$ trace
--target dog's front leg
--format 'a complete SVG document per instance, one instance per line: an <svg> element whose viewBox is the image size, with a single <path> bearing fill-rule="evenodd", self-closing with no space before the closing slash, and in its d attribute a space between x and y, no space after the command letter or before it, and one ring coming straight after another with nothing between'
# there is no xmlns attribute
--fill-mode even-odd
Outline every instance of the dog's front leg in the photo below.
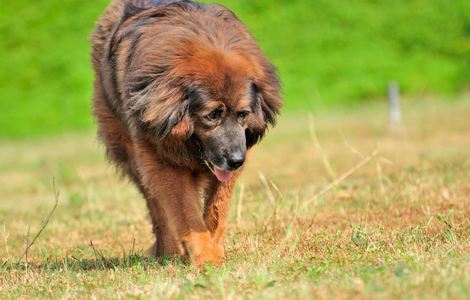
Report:
<svg viewBox="0 0 470 300"><path fill-rule="evenodd" d="M236 174L230 181L223 183L218 182L216 179L213 179L209 188L208 194L206 195L204 211L204 220L212 236L212 239L221 256L224 256L223 238L230 207L232 192L235 185L238 174Z"/></svg>
<svg viewBox="0 0 470 300"><path fill-rule="evenodd" d="M215 246L211 238L211 234L206 225L203 218L199 199L198 182L197 178L189 170L176 168L167 165L159 161L153 152L149 149L141 145L136 145L135 158L139 173L142 182L149 194L147 201L158 201L156 206L162 209L165 216L166 226L178 246L178 253L184 257L192 260L196 266L202 266L206 263L211 263L217 265L221 263L223 257ZM157 219L157 223L163 221Z"/></svg>

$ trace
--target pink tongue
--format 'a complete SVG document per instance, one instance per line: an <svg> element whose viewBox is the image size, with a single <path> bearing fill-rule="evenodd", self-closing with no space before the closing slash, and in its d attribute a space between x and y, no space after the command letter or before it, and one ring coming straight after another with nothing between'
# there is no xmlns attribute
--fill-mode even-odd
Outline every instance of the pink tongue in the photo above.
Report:
<svg viewBox="0 0 470 300"><path fill-rule="evenodd" d="M230 180L233 174L233 172L229 171L225 171L220 169L216 167L214 168L215 174L217 178L220 182L226 182Z"/></svg>

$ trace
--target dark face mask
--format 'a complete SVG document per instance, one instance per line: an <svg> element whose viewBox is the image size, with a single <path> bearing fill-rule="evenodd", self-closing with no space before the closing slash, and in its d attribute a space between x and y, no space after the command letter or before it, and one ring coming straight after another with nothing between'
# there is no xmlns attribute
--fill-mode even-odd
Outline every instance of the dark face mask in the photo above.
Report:
<svg viewBox="0 0 470 300"><path fill-rule="evenodd" d="M198 136L204 153L203 154L205 160L209 167L220 181L223 182L228 181L232 176L234 171L235 171L241 167L245 161L247 148L246 143L245 128L237 122L236 117L227 117L220 125L206 133L202 136Z"/></svg>

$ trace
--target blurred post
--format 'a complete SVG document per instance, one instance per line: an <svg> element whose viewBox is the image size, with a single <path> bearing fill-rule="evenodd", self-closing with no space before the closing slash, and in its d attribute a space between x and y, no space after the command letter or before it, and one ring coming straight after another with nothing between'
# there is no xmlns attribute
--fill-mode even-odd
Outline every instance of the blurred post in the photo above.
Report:
<svg viewBox="0 0 470 300"><path fill-rule="evenodd" d="M394 129L400 127L401 121L400 97L399 85L395 82L391 82L390 84L389 82L388 92L389 114L389 123L391 128Z"/></svg>

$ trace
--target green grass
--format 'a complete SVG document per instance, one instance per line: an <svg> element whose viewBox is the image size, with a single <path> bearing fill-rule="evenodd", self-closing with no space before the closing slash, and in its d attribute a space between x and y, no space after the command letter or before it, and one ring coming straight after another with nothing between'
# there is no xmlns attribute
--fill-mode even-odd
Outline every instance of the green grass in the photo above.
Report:
<svg viewBox="0 0 470 300"><path fill-rule="evenodd" d="M160 261L143 256L144 251L153 241L144 201L132 186L120 180L106 161L93 133L4 142L0 151L0 278L0 299L61 298L216 299L313 299L368 299L468 299L470 295L470 135L470 96L455 99L409 99L403 103L404 125L398 132L389 132L386 125L386 108L379 104L343 112L326 111L315 115L316 134L321 147L316 147L308 128L312 124L305 114L286 114L268 137L254 152L236 190L226 237L227 260L221 268L214 268L203 273L172 259ZM29 252L28 263L16 263L24 250L24 240L30 227L30 240L38 230L54 203L52 184L54 176L60 193L58 209L43 234ZM379 155L322 197L314 197L320 191L376 149ZM260 172L271 182L267 188L260 179Z"/></svg>
<svg viewBox="0 0 470 300"><path fill-rule="evenodd" d="M252 30L265 50L279 68L284 84L287 112L336 104L352 103L383 96L387 83L392 80L399 82L404 92L412 95L433 94L452 94L468 86L470 81L470 2L465 0L448 1L438 0L354 1L313 1L249 0L231 1L219 1L233 9ZM90 66L88 37L94 23L107 4L108 0L89 1L71 0L39 0L26 2L8 1L2 4L0 30L0 138L23 137L34 135L54 134L91 127L90 105L92 74Z"/></svg>

